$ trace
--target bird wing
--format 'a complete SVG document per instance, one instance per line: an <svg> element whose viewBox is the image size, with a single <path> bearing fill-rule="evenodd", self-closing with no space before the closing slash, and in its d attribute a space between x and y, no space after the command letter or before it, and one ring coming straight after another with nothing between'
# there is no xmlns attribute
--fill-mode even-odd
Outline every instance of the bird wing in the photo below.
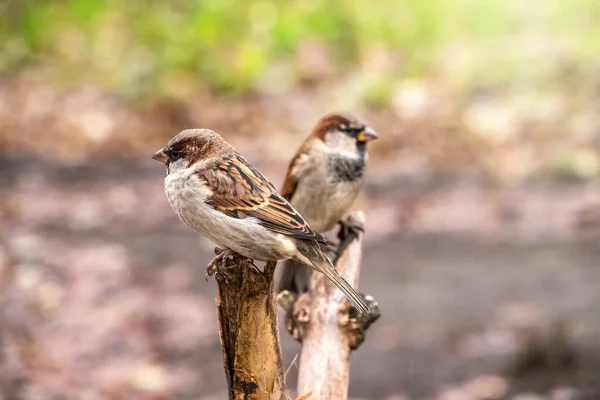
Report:
<svg viewBox="0 0 600 400"><path fill-rule="evenodd" d="M300 157L304 154L303 148L301 148L295 155L289 165L284 182L282 186L281 192L281 196L287 200L290 201L296 189L297 185L297 181L298 167L297 162Z"/></svg>
<svg viewBox="0 0 600 400"><path fill-rule="evenodd" d="M317 145L313 140L319 140L321 146L323 141L320 139L314 139L311 134L299 148L289 164L285 179L280 192L281 194L286 200L291 201L294 195L298 185L298 178L305 173L312 163L309 162L310 158L309 154Z"/></svg>
<svg viewBox="0 0 600 400"><path fill-rule="evenodd" d="M274 188L270 182L238 153L233 153L223 159L212 168L205 169L197 172L200 179L204 181L211 190L213 194L206 200L217 209L231 217L242 219L248 217L254 217L259 220L260 224L273 231L301 239L312 240L325 243L324 237L311 229L302 217Z"/></svg>

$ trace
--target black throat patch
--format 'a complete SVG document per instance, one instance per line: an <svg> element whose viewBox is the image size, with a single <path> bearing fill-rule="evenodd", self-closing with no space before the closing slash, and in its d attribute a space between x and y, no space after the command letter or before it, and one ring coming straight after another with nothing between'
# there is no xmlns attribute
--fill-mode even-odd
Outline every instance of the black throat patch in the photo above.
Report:
<svg viewBox="0 0 600 400"><path fill-rule="evenodd" d="M329 155L328 160L328 169L334 173L338 181L353 181L363 176L365 165L365 148L364 143L359 143L357 146L359 157L357 158L334 154Z"/></svg>

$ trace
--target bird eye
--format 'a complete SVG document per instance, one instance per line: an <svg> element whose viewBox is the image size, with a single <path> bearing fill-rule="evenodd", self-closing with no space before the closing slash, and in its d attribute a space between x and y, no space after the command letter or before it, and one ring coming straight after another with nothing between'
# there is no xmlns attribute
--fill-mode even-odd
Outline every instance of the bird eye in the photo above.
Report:
<svg viewBox="0 0 600 400"><path fill-rule="evenodd" d="M169 158L171 161L175 161L181 158L182 156L182 152L177 150L171 150L168 154Z"/></svg>
<svg viewBox="0 0 600 400"><path fill-rule="evenodd" d="M350 135L358 135L364 128L353 125L342 124L341 126L340 124L340 130Z"/></svg>

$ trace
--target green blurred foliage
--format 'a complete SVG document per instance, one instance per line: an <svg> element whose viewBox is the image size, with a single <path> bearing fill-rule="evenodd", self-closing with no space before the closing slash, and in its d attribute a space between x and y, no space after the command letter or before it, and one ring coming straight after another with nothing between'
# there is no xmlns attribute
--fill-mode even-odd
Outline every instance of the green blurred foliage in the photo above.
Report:
<svg viewBox="0 0 600 400"><path fill-rule="evenodd" d="M125 95L169 94L187 95L203 87L234 93L256 90L271 72L270 65L284 65L295 83L301 78L297 69L299 49L307 40L319 43L329 52L333 70L338 74L353 72L364 73L364 65L374 47L383 48L399 59L392 69L384 71L378 79L368 78L364 96L368 102L378 103L387 101L391 92L386 83L399 79L446 74L458 89L476 82L483 84L502 84L522 80L541 84L556 81L566 67L584 71L597 68L600 60L600 2L593 0L523 2L518 0L373 0L199 0L195 1L173 0L7 0L0 8L0 72L5 75L44 72L44 76L69 84L92 82L105 85Z"/></svg>

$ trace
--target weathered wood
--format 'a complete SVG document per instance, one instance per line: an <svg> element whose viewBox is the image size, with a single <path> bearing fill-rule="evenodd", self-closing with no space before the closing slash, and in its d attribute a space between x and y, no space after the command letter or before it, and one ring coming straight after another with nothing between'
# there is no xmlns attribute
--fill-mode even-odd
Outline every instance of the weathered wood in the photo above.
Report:
<svg viewBox="0 0 600 400"><path fill-rule="evenodd" d="M234 257L226 262L226 268L217 269L215 276L218 288L216 306L226 375L230 400L279 400L288 398L282 364L276 307L274 299L274 284L273 277L276 263L267 263L263 273L247 260L240 257Z"/></svg>
<svg viewBox="0 0 600 400"><path fill-rule="evenodd" d="M364 315L355 310L340 291L321 274L312 273L308 291L296 299L296 295L288 292L281 292L278 297L279 302L287 311L286 327L292 336L302 342L298 382L298 396L312 392L311 398L322 400L342 400L347 398L349 382L350 362L350 352L358 347L364 340L366 330L380 315L379 307L373 298L369 296L364 297L372 311L370 315ZM353 287L357 287L359 278L363 236L362 232L354 230L343 239L338 247L339 252L335 262L337 270ZM352 224L364 226L364 213L356 212L350 217Z"/></svg>

